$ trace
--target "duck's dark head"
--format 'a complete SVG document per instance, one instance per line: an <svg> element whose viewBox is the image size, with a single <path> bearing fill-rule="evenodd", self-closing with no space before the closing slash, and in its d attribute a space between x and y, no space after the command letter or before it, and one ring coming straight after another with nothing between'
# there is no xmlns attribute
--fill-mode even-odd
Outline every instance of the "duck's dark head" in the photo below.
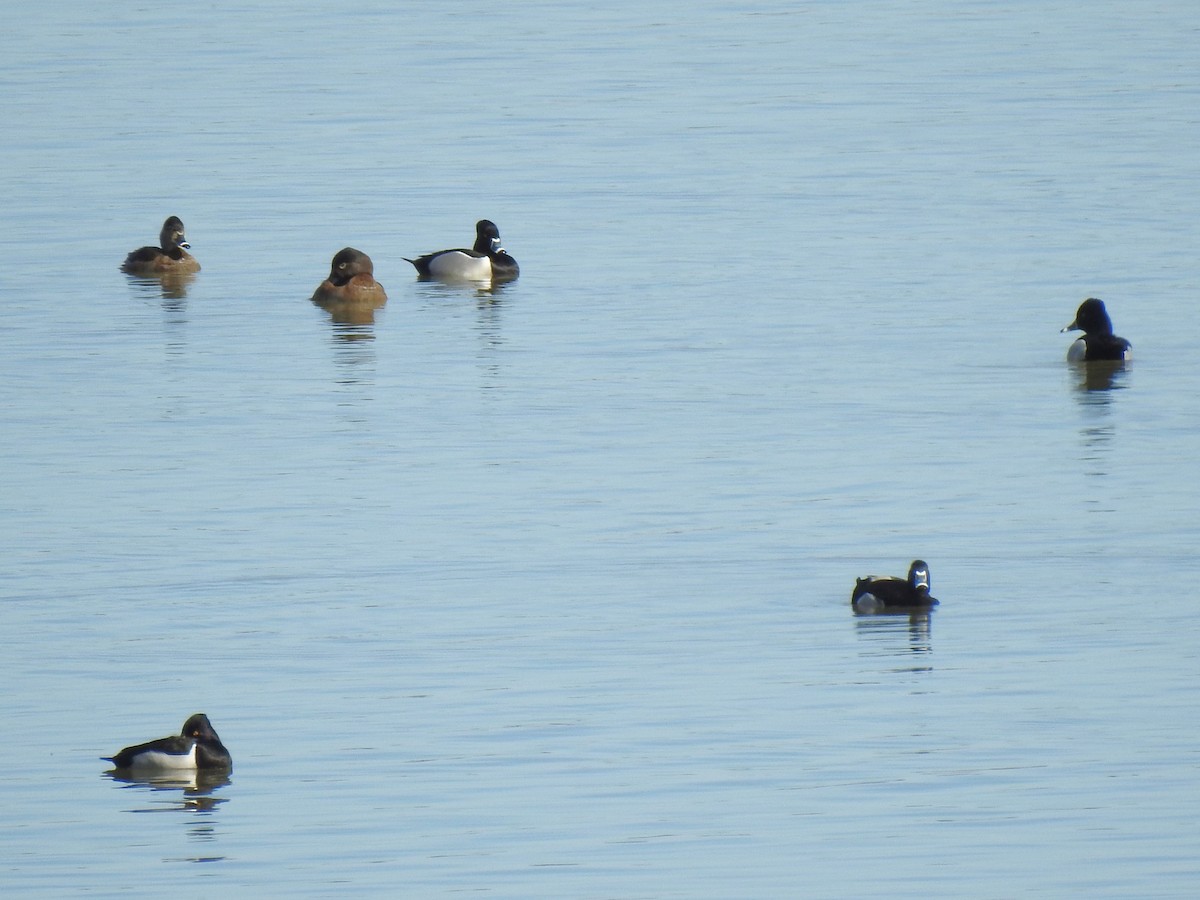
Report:
<svg viewBox="0 0 1200 900"><path fill-rule="evenodd" d="M203 740L220 741L216 733L206 715L202 713L191 715L184 724L181 733L185 737L196 738Z"/></svg>
<svg viewBox="0 0 1200 900"><path fill-rule="evenodd" d="M921 560L913 560L909 570L908 577L909 585L918 593L927 595L930 591L930 576L928 564Z"/></svg>
<svg viewBox="0 0 1200 900"><path fill-rule="evenodd" d="M1102 300L1095 298L1088 298L1079 306L1074 321L1063 328L1060 333L1071 331L1080 330L1087 334L1111 334L1113 329L1111 321Z"/></svg>
<svg viewBox="0 0 1200 900"><path fill-rule="evenodd" d="M492 221L484 219L477 222L476 226L477 238L473 249L480 253L503 253L503 250L498 228Z"/></svg>
<svg viewBox="0 0 1200 900"><path fill-rule="evenodd" d="M166 220L160 233L160 246L164 251L169 253L173 248L190 249L190 244L186 241L184 226L181 220L176 216L171 216Z"/></svg>

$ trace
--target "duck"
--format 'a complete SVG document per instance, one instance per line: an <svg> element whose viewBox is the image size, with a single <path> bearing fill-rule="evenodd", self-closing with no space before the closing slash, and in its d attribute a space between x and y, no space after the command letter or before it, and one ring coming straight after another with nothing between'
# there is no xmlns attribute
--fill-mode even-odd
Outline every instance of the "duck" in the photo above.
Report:
<svg viewBox="0 0 1200 900"><path fill-rule="evenodd" d="M318 286L311 299L318 305L326 308L348 304L357 304L376 308L386 304L387 297L383 286L374 279L372 261L368 255L354 248L346 247L333 256L329 277Z"/></svg>
<svg viewBox="0 0 1200 900"><path fill-rule="evenodd" d="M119 770L152 771L209 770L218 769L228 771L232 769L232 758L204 713L195 713L186 720L179 734L124 748L112 757L104 758Z"/></svg>
<svg viewBox="0 0 1200 900"><path fill-rule="evenodd" d="M186 239L184 225L178 216L170 216L165 221L160 232L160 247L144 246L128 254L121 268L125 273L143 276L192 274L200 271L200 263L188 252L190 245Z"/></svg>
<svg viewBox="0 0 1200 900"><path fill-rule="evenodd" d="M850 602L857 612L876 612L880 610L926 608L938 605L939 601L930 595L930 576L928 564L919 559L912 561L906 578L891 576L868 576L857 579Z"/></svg>
<svg viewBox="0 0 1200 900"><path fill-rule="evenodd" d="M1067 358L1069 362L1114 361L1127 361L1132 359L1132 347L1129 341L1114 334L1112 324L1103 301L1096 298L1086 298L1078 308L1075 319L1059 332L1083 331L1083 336L1074 341L1068 349Z"/></svg>
<svg viewBox="0 0 1200 900"><path fill-rule="evenodd" d="M413 265L421 278L455 281L511 281L519 276L519 267L515 259L503 249L498 228L492 221L484 219L476 222L476 239L472 249L450 249L424 255L414 259L404 258Z"/></svg>

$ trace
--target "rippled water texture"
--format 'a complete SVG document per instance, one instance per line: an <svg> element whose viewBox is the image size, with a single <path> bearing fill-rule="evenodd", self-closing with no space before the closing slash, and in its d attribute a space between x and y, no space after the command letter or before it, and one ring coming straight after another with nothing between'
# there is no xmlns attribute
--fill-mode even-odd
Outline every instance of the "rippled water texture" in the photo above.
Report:
<svg viewBox="0 0 1200 900"><path fill-rule="evenodd" d="M1198 656L1189 618L1198 533L1197 297L1200 55L1194 3L808 3L778 8L719 2L637 4L602 4L123 5L69 2L26 9L0 33L0 283L6 315L0 329L0 519L4 532L0 889L8 896L353 895L544 897L1193 897L1200 885L1196 848ZM112 779L99 757L177 729L205 711L236 761L230 777L163 784ZM492 289L418 281L406 257L471 243L478 218L495 220L522 276ZM847 602L857 576L904 573L915 557L928 560L939 606L931 615L854 617ZM1086 296L1102 297L1136 359L1118 372L1068 367L1063 327ZM130 278L117 267L173 214L181 217L202 272L173 284ZM389 299L380 309L329 311L309 301L340 248L367 252Z"/></svg>

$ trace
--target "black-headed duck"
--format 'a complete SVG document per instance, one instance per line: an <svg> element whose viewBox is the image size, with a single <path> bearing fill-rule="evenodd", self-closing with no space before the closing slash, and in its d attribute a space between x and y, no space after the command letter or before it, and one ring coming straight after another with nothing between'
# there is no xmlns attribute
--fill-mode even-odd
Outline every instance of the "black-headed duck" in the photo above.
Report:
<svg viewBox="0 0 1200 900"><path fill-rule="evenodd" d="M154 772L214 769L232 770L232 758L204 713L196 713L186 720L179 734L124 748L108 760L119 770Z"/></svg>
<svg viewBox="0 0 1200 900"><path fill-rule="evenodd" d="M881 610L926 608L938 605L939 601L930 596L930 577L928 565L921 559L912 561L907 578L891 576L867 576L856 580L856 585L852 593L851 604L857 612L877 612Z"/></svg>
<svg viewBox="0 0 1200 900"><path fill-rule="evenodd" d="M424 255L414 259L407 259L416 269L420 277L451 281L511 281L519 276L519 267L515 259L502 248L498 227L492 221L484 219L476 223L476 239L472 249L452 249Z"/></svg>
<svg viewBox="0 0 1200 900"><path fill-rule="evenodd" d="M1132 348L1129 341L1113 334L1112 323L1103 302L1096 298L1088 298L1079 306L1074 320L1062 329L1060 333L1071 331L1084 331L1083 335L1072 343L1068 349L1067 358L1070 362L1113 361L1126 361L1132 359Z"/></svg>

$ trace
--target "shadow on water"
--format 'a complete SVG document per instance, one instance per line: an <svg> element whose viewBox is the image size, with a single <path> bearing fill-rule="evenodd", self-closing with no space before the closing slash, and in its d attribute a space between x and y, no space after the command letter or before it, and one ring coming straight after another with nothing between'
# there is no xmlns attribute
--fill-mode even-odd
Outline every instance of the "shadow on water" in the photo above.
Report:
<svg viewBox="0 0 1200 900"><path fill-rule="evenodd" d="M373 384L375 379L375 366L376 360L374 348L376 321L376 311L384 307L386 300L378 303L346 302L325 303L313 298L313 305L329 313L337 364L341 375L338 380L344 384Z"/></svg>
<svg viewBox="0 0 1200 900"><path fill-rule="evenodd" d="M312 303L328 313L332 324L343 329L343 339L348 340L374 340L375 311L385 306L386 300L377 303L369 302L321 302L313 298Z"/></svg>
<svg viewBox="0 0 1200 900"><path fill-rule="evenodd" d="M460 281L446 281L419 277L417 281L418 293L424 299L438 301L455 300L473 296L481 307L489 303L498 303L506 289L510 287L512 282L501 281L497 282L464 280Z"/></svg>
<svg viewBox="0 0 1200 900"><path fill-rule="evenodd" d="M1111 398L1107 396L1109 392L1127 388L1125 383L1129 370L1128 362L1120 361L1094 361L1070 364L1074 379L1074 385L1078 398L1084 404L1106 405L1111 402Z"/></svg>
<svg viewBox="0 0 1200 900"><path fill-rule="evenodd" d="M431 306L444 307L448 304L465 299L473 299L476 316L475 330L478 340L476 356L483 379L483 389L493 389L502 385L502 368L500 364L500 354L504 346L502 323L505 291L513 285L512 281L487 282L483 281L443 281L418 277L418 294Z"/></svg>
<svg viewBox="0 0 1200 900"><path fill-rule="evenodd" d="M214 792L232 783L227 772L203 772L173 773L147 777L133 777L117 770L109 770L103 776L120 785L122 791L133 791L136 803L126 811L137 814L152 813L186 813L190 817L186 820L186 828L189 839L199 842L212 842L218 839L217 823L213 817L228 798L214 796ZM191 862L209 862L223 860L223 856L206 855L187 858Z"/></svg>
<svg viewBox="0 0 1200 900"><path fill-rule="evenodd" d="M854 611L855 628L859 638L866 642L862 655L878 656L923 657L932 653L932 609L910 611L904 610L892 611L862 612ZM931 671L932 665L906 666L904 671Z"/></svg>
<svg viewBox="0 0 1200 900"><path fill-rule="evenodd" d="M499 285L490 291L480 294L476 299L477 322L476 328L479 344L476 356L483 379L482 387L486 389L499 387L503 382L501 360L501 353L504 344L501 315L503 307L501 298L498 294Z"/></svg>
<svg viewBox="0 0 1200 900"><path fill-rule="evenodd" d="M133 275L126 275L128 282L137 288L139 293L156 295L167 301L182 301L186 299L188 289L196 277L196 273L169 273L155 276Z"/></svg>
<svg viewBox="0 0 1200 900"><path fill-rule="evenodd" d="M180 275L144 276L126 275L127 280L135 296L141 299L148 305L157 305L161 310L164 347L168 359L179 359L187 348L188 305L187 300L187 288L196 277L194 273Z"/></svg>
<svg viewBox="0 0 1200 900"><path fill-rule="evenodd" d="M1085 465L1083 471L1090 476L1103 476L1109 474L1106 457L1116 430L1110 418L1117 393L1127 389L1128 364L1122 361L1095 361L1070 364L1073 392L1083 417L1080 433L1082 441L1081 460Z"/></svg>

